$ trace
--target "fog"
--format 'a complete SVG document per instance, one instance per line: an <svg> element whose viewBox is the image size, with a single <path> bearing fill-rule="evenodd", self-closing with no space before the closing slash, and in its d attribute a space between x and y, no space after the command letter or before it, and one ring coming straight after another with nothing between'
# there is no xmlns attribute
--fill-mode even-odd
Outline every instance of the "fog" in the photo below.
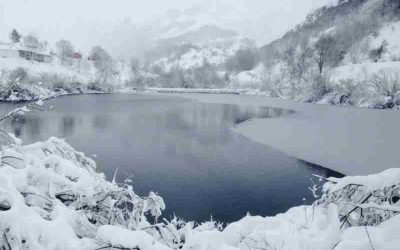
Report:
<svg viewBox="0 0 400 250"><path fill-rule="evenodd" d="M79 0L0 0L0 40L7 41L9 32L12 28L16 28L24 34L32 33L52 44L60 38L70 39L78 50L85 52L92 46L99 44L107 48L117 56L134 55L144 50L152 41L156 27L165 24L168 17L164 14L169 13L169 17L187 12L196 17L196 21L204 17L215 19L218 24L234 30L245 36L255 39L260 46L278 37L304 19L311 10L329 2L331 0L282 0L278 1L272 0L173 0L166 1L154 0L141 1L137 0L117 0L111 1L87 0L83 1Z"/></svg>

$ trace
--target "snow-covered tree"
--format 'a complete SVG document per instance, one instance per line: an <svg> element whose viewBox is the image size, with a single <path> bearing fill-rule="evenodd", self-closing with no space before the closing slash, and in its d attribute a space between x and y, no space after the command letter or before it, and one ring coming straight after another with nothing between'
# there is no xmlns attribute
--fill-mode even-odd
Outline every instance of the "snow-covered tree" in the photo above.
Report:
<svg viewBox="0 0 400 250"><path fill-rule="evenodd" d="M30 34L31 35L24 36L23 39L23 43L27 46L35 48L39 48L40 46L40 42L38 38L34 35Z"/></svg>
<svg viewBox="0 0 400 250"><path fill-rule="evenodd" d="M14 43L19 43L21 41L22 35L15 29L14 28L10 34L10 40Z"/></svg>

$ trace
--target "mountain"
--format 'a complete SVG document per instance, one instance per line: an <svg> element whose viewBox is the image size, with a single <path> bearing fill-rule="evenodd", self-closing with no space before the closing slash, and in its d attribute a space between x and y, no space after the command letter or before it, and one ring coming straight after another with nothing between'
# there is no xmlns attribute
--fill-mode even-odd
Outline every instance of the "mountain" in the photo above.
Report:
<svg viewBox="0 0 400 250"><path fill-rule="evenodd" d="M133 56L143 59L153 60L165 56L165 52L175 46L184 43L199 44L212 43L217 40L224 39L235 39L239 36L246 37L254 37L265 32L257 32L264 25L248 18L252 16L248 7L249 3L243 0L232 1L226 0L204 0L188 8L181 10L171 10L163 15L153 18L151 22L147 22L140 25L133 23L130 19L126 19L115 27L111 35L103 39L112 53L121 57L129 58Z"/></svg>
<svg viewBox="0 0 400 250"><path fill-rule="evenodd" d="M371 24L376 25L376 29L383 23L389 22L399 15L400 11L400 1L396 0L336 0L310 13L304 22L296 26L296 28L288 31L284 36L269 43L261 48L261 52L264 58L273 58L277 53L281 53L291 47L295 47L302 44L308 44L310 40L319 36L325 31L329 31L329 29L334 29L338 30L340 28L349 30L351 28L361 28L365 32L361 36L365 37L371 35L374 28L370 26L371 30L365 29L365 26ZM343 27L350 23L350 27Z"/></svg>

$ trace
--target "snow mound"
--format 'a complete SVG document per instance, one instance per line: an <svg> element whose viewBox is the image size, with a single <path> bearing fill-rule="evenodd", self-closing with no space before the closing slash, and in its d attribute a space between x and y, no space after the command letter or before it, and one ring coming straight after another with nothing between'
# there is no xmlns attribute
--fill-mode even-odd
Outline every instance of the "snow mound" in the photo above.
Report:
<svg viewBox="0 0 400 250"><path fill-rule="evenodd" d="M117 226L131 229L149 226L146 217L147 212L158 217L165 206L161 198L152 192L145 200L136 196L129 186L122 187L107 181L102 173L96 173L96 164L92 159L88 158L82 153L77 152L62 139L51 138L47 141L25 146L14 145L7 147L3 146L1 153L0 184L0 245L7 249L24 249L28 247L34 249L93 249L113 244L119 239ZM150 236L143 231L138 233L132 232L126 232L130 237L129 244L139 245L143 249L166 249L154 247ZM108 233L110 227L101 228L106 224L114 226L114 234Z"/></svg>

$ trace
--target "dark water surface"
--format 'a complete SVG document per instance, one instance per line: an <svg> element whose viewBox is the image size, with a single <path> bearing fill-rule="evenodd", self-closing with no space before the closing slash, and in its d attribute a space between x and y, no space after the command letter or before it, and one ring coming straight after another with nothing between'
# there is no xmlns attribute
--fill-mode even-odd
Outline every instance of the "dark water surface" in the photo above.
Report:
<svg viewBox="0 0 400 250"><path fill-rule="evenodd" d="M307 189L310 185L309 174L325 176L337 175L335 173L289 157L278 151L250 140L231 131L230 127L249 119L259 117L266 118L289 114L285 110L269 108L241 107L234 105L206 104L180 99L155 96L135 95L82 95L58 98L45 102L56 107L52 112L30 112L25 117L2 125L6 130L14 133L28 143L44 140L51 136L65 138L73 147L89 156L95 154L99 170L104 172L110 180L118 167L118 180L122 181L128 177L134 175L134 190L141 195L146 195L150 191L156 191L164 198L167 208L165 216L170 217L173 213L188 220L204 221L212 216L217 220L228 222L242 218L248 212L254 215L273 215L282 212L293 206L304 204L303 197L309 205L313 200L312 193ZM0 103L0 111L4 113L12 108L13 104ZM265 133L274 133L274 131L265 131Z"/></svg>

